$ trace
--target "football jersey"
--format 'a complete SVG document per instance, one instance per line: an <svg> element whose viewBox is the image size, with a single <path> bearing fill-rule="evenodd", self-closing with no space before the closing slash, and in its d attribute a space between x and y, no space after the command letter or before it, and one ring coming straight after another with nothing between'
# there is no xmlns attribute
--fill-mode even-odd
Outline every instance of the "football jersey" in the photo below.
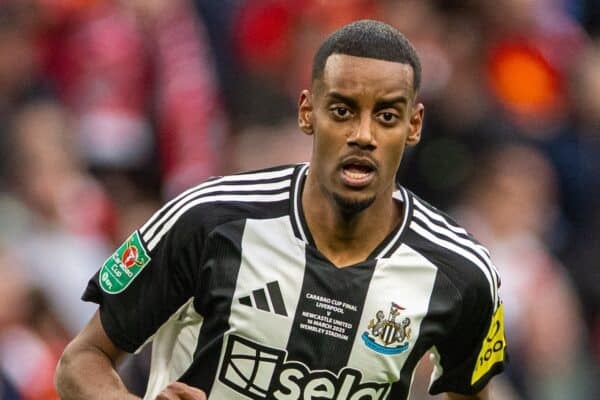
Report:
<svg viewBox="0 0 600 400"><path fill-rule="evenodd" d="M346 400L407 399L416 362L429 350L435 363L429 391L433 394L448 391L466 394L476 393L503 368L506 356L501 302L498 296L499 279L487 250L447 216L399 185L392 197L403 210L403 219L364 261L342 268L335 267L316 247L303 215L301 196L309 165L298 164L216 178L189 190L166 204L118 248L90 281L83 298L100 304L100 317L107 334L118 347L131 353L152 340L152 360L146 399L153 399L169 383L176 380L203 389L211 400L260 399L331 399Z"/></svg>

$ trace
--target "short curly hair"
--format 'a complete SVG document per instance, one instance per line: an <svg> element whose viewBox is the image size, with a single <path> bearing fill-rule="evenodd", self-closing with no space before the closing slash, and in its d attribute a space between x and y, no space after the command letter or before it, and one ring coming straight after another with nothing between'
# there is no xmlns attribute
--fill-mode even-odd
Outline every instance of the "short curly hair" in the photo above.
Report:
<svg viewBox="0 0 600 400"><path fill-rule="evenodd" d="M421 65L416 50L405 36L392 26L380 21L370 20L359 20L344 26L333 33L323 42L314 57L312 71L312 82L322 78L326 62L329 56L333 54L338 54L377 59L408 64L413 68L413 88L415 92L419 91L421 79Z"/></svg>

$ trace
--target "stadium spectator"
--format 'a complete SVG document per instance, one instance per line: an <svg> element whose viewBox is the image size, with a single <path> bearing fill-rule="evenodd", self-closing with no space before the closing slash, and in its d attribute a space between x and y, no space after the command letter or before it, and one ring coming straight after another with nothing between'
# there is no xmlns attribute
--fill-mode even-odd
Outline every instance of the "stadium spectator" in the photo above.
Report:
<svg viewBox="0 0 600 400"><path fill-rule="evenodd" d="M513 144L502 146L486 154L455 213L460 221L489 248L502 275L502 292L505 300L507 340L514 350L509 368L509 375L523 398L552 400L568 399L589 399L597 396L593 375L590 371L591 362L579 300L565 268L551 253L545 243L548 231L554 226L553 221L558 215L556 174L549 161L536 148Z"/></svg>
<svg viewBox="0 0 600 400"><path fill-rule="evenodd" d="M18 254L12 253L3 245L0 249L0 290L2 297L0 304L0 377L0 394L6 395L2 399L21 400L59 400L54 388L52 371L69 336L48 307L45 298L36 295L33 283Z"/></svg>
<svg viewBox="0 0 600 400"><path fill-rule="evenodd" d="M152 184L148 170L160 175L162 191L167 197L197 181L218 173L224 160L215 154L222 152L229 127L222 108L216 75L204 28L189 0L123 1L114 0L82 2L74 0L59 2L35 0L40 53L45 70L59 97L74 114L77 122L78 142L87 164L102 172L122 171L137 172L136 177Z"/></svg>
<svg viewBox="0 0 600 400"><path fill-rule="evenodd" d="M18 248L30 277L43 292L53 305L55 311L71 334L75 333L92 313L92 309L79 303L79 286L86 281L86 277L107 255L114 222L113 206L102 186L86 172L74 148L74 132L66 109L58 103L44 101L29 104L15 114L10 135L14 148L11 155L11 186L13 199L17 201L13 209L6 209L1 214L4 221L12 221L10 227L2 226L12 231L9 244Z"/></svg>

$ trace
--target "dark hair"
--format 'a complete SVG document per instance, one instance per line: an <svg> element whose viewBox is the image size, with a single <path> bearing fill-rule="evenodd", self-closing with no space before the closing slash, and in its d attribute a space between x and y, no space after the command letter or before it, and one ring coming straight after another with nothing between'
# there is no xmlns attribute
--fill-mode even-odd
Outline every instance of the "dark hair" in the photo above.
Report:
<svg viewBox="0 0 600 400"><path fill-rule="evenodd" d="M312 75L312 81L322 78L326 62L329 56L333 54L339 54L377 59L408 64L413 68L413 89L417 92L420 86L421 76L421 65L415 49L405 36L393 27L383 22L372 20L359 20L344 26L333 33L322 43L313 60Z"/></svg>

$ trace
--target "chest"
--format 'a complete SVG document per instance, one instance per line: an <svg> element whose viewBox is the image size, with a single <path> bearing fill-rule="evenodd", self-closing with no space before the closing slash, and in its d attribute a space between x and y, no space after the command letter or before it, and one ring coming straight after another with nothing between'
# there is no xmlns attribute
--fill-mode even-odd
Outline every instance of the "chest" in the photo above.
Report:
<svg viewBox="0 0 600 400"><path fill-rule="evenodd" d="M304 390L315 379L321 379L315 390L334 391L345 389L349 392L372 388L372 398L385 398L389 384L400 380L404 365L414 359L415 363L430 345L427 332L422 329L433 293L437 269L413 252L401 249L388 259L372 259L348 268L338 269L321 256L317 251L295 237L287 218L271 220L246 221L235 234L224 232L215 234L210 240L223 242L210 247L224 249L206 258L204 276L208 282L199 294L205 319L224 318L225 330L221 370L225 371L220 382L235 388L235 373L228 378L226 367L237 353L266 355L273 363L266 367L270 392L287 393L284 384ZM270 383L276 374L275 384Z"/></svg>

